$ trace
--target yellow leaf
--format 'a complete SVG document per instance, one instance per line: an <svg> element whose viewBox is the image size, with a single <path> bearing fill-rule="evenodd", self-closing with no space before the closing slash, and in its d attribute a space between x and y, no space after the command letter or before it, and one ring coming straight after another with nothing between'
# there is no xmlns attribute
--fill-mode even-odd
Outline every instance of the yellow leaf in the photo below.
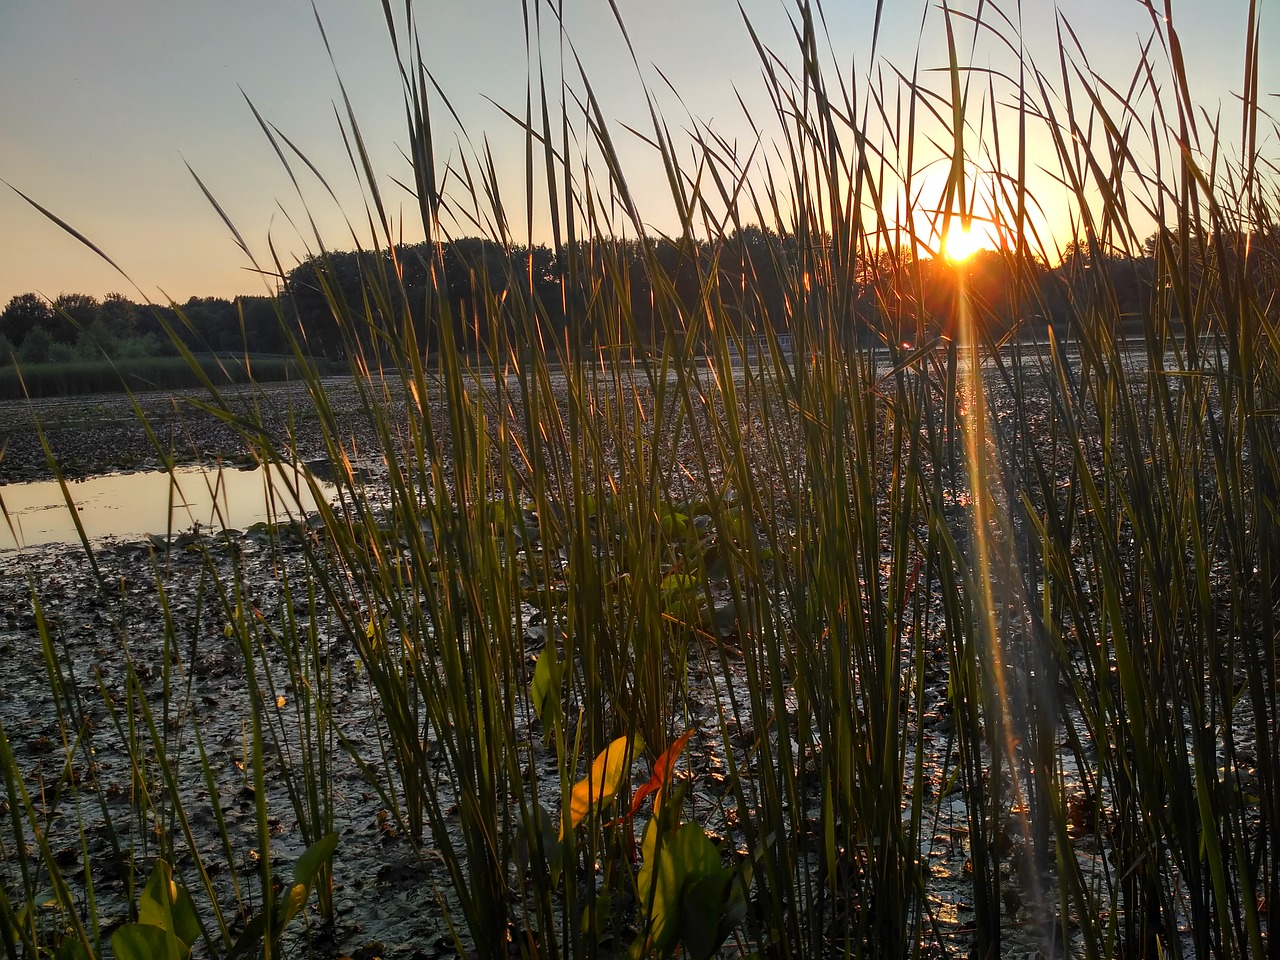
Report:
<svg viewBox="0 0 1280 960"><path fill-rule="evenodd" d="M564 837L566 829L575 829L589 813L596 811L612 800L618 791L634 756L641 748L641 743L633 743L631 738L624 736L613 741L596 757L588 777L573 786L570 801L570 815L567 827L562 817L560 837Z"/></svg>

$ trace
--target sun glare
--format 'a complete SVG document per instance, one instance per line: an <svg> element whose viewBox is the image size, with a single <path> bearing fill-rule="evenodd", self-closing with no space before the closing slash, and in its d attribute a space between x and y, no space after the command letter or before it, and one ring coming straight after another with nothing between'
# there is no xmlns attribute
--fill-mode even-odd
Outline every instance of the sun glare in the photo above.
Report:
<svg viewBox="0 0 1280 960"><path fill-rule="evenodd" d="M946 258L954 262L959 262L969 259L979 250L989 248L989 239L982 230L972 227L966 228L954 227L946 235L943 242L943 250Z"/></svg>

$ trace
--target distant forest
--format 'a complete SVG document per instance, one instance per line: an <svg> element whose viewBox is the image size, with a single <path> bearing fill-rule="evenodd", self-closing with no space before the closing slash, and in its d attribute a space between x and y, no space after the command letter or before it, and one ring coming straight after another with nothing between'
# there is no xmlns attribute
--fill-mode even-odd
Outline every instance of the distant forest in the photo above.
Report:
<svg viewBox="0 0 1280 960"><path fill-rule="evenodd" d="M1149 238L1142 256L1132 257L1072 245L1056 267L1004 251L981 251L959 264L884 252L873 262L841 255L830 242L806 245L794 238L749 226L713 244L689 240L593 241L561 247L507 247L481 239L401 246L392 252L338 252L305 260L284 277L279 296L194 297L181 304L143 306L118 293L102 299L71 292L50 301L32 292L13 297L0 314L0 365L166 356L177 352L166 326L194 352L286 354L293 335L311 357L340 359L372 335L364 317L374 317L374 328L399 336L410 321L424 350L438 345L446 321L456 342L468 349L532 339L581 347L625 342L652 344L674 331L686 331L712 297L746 336L762 336L767 326L782 332L806 296L832 298L841 309L824 313L848 318L840 335L854 341L883 336L948 335L958 274L965 273L986 330L997 337L1017 327L1041 329L1051 322L1063 331L1080 322L1121 324L1126 314L1150 311L1161 237ZM1089 289L1105 291L1105 304L1081 302ZM608 331L586 327L604 316L619 319ZM1166 257L1175 257L1176 244L1165 242ZM1158 315L1177 316L1176 303Z"/></svg>

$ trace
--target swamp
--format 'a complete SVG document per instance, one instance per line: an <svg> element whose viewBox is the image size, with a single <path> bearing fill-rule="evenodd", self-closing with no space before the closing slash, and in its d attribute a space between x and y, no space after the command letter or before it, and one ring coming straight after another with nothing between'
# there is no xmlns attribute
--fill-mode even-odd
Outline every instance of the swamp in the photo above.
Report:
<svg viewBox="0 0 1280 960"><path fill-rule="evenodd" d="M712 134L693 131L693 166L659 115L645 135L667 165L681 233L647 237L593 93L532 69L526 117L528 198L548 196L557 225L554 281L533 278L532 256L476 262L466 298L442 284L452 205L514 251L505 208L483 169L434 163L431 104L440 90L388 12L411 130L414 198L426 232L413 289L380 200L365 210L375 236L353 279L322 253L308 264L349 373L320 372L295 318L280 317L292 381L0 403L0 756L0 955L13 958L353 957L1078 957L1277 958L1268 915L1280 890L1280 200L1263 147L1234 161L1191 148L1175 127L1195 112L1184 85L1147 85L1156 52L1147 47L1130 97L1112 97L1081 53L1055 77L999 75L1019 106L1000 122L1049 128L1081 238L1051 271L1031 242L1025 181L997 168L980 216L1008 230L999 250L946 254L940 238L974 217L973 171L998 161L971 138L977 120L947 13L949 63L938 80L849 90L818 53L821 6L795 5L797 52L758 46L786 163L759 176ZM51 484L47 510L64 512L100 477L159 478L158 505L207 487L212 504L105 536L84 517L61 534L35 535L38 509L18 505L29 484ZM929 237L869 202L914 162L865 140L867 97L899 145L932 138L951 168ZM1245 128L1275 136L1253 86L1241 103ZM232 479L258 485L253 515L230 514ZM1001 295L980 282L981 264L1000 261ZM1161 226L1145 243L1131 224L1139 208ZM1139 138L1158 172L1128 162Z"/></svg>

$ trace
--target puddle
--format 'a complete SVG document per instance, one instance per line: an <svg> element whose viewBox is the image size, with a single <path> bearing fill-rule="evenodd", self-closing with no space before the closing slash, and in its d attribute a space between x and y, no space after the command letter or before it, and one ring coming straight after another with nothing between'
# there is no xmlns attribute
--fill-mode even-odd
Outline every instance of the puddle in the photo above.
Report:
<svg viewBox="0 0 1280 960"><path fill-rule="evenodd" d="M107 538L134 539L187 530L196 525L213 529L244 528L260 521L288 520L317 507L306 486L304 470L257 467L250 470L189 466L173 470L107 475L68 483L68 489L88 539L95 542ZM79 536L59 485L55 480L0 485L0 502L9 515L7 524L0 516L0 552L43 545L79 543ZM320 489L328 497L336 488L321 482Z"/></svg>

